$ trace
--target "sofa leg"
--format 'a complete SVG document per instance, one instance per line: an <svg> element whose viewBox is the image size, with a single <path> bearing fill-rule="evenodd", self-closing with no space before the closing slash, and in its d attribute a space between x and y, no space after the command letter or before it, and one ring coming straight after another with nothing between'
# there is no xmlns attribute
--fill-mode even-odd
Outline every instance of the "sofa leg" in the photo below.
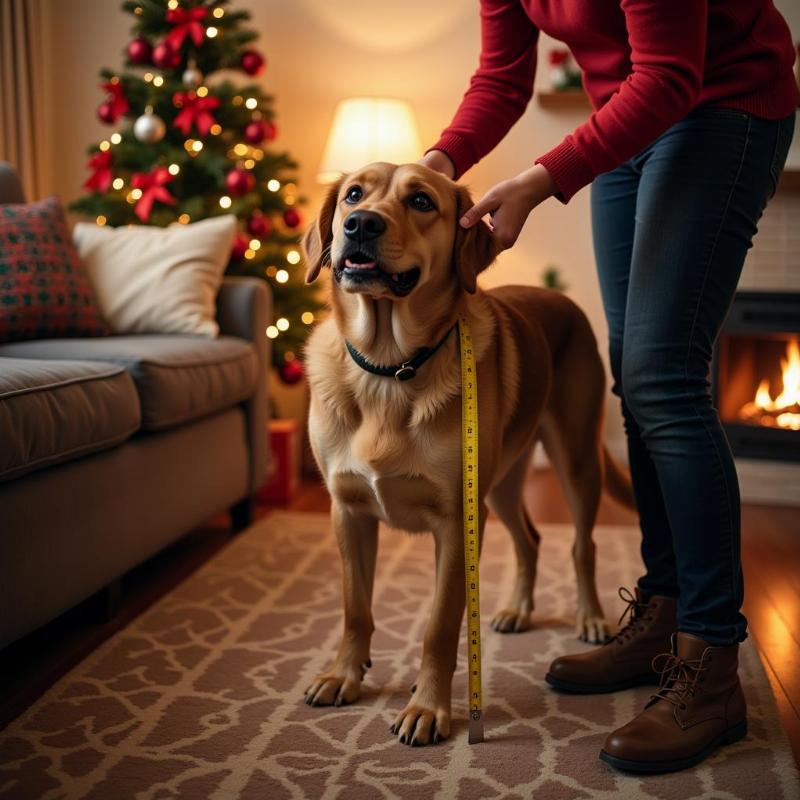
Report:
<svg viewBox="0 0 800 800"><path fill-rule="evenodd" d="M230 507L231 525L233 533L239 533L251 524L253 517L254 502L252 498L248 496L237 503Z"/></svg>
<svg viewBox="0 0 800 800"><path fill-rule="evenodd" d="M119 578L111 582L96 593L89 599L88 604L89 614L92 621L98 624L105 624L113 620L119 612L121 606L122 590L122 579Z"/></svg>

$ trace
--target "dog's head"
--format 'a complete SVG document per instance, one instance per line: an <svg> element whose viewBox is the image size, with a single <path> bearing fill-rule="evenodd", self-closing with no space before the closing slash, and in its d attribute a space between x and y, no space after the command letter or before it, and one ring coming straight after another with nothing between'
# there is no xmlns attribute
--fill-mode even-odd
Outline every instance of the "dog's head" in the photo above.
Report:
<svg viewBox="0 0 800 800"><path fill-rule="evenodd" d="M475 292L477 274L490 265L498 252L490 228L482 221L466 231L457 222L472 203L468 191L441 174L419 164L394 165L386 163L374 163L344 177L329 190L318 219L305 233L303 243L308 266L306 282L315 280L323 265L331 265L336 284L346 292L399 300L425 288L436 289L456 280L467 292Z"/></svg>

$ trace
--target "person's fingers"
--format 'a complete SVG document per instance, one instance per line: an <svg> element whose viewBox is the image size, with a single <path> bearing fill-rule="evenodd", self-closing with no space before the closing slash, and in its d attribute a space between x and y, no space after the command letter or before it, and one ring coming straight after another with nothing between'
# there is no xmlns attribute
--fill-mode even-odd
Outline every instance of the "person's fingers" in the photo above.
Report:
<svg viewBox="0 0 800 800"><path fill-rule="evenodd" d="M460 220L461 227L468 228L477 223L483 216L496 210L500 205L500 201L494 193L489 192L470 208L465 213Z"/></svg>

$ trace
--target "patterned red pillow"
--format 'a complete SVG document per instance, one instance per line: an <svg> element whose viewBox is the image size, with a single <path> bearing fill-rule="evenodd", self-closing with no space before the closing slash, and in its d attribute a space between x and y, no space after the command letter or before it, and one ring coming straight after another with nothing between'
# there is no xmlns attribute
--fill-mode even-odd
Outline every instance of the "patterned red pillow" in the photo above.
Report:
<svg viewBox="0 0 800 800"><path fill-rule="evenodd" d="M0 205L0 342L51 337L106 335L110 332L100 313L91 284L71 238L58 198L52 197L34 203Z"/></svg>

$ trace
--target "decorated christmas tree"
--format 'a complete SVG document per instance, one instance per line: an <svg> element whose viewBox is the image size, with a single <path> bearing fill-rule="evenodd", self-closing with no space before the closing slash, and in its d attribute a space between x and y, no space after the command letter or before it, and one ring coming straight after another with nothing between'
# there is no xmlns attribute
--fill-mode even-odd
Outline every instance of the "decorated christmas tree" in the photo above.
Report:
<svg viewBox="0 0 800 800"><path fill-rule="evenodd" d="M273 341L274 362L287 383L300 378L299 348L320 305L303 280L299 236L302 219L293 171L297 168L287 153L270 148L277 135L271 98L254 81L238 86L224 73L239 72L255 78L265 69L265 57L251 46L259 34L245 26L249 12L231 9L227 0L126 0L121 7L133 17L132 39L125 48L124 71L101 70L104 98L97 110L99 119L114 129L105 140L89 148L90 177L83 186L89 192L73 203L72 209L95 219L100 226L185 224L221 214L235 213L241 226L227 269L228 274L254 276L267 280L273 293L275 323L265 332Z"/></svg>

